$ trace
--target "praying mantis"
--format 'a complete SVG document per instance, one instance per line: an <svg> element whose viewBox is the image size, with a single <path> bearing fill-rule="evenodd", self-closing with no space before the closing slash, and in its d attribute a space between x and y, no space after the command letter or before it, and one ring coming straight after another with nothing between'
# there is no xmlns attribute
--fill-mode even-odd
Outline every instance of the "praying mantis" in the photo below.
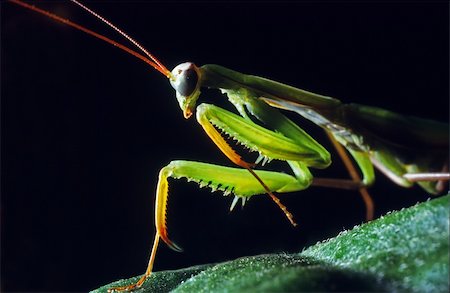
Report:
<svg viewBox="0 0 450 293"><path fill-rule="evenodd" d="M336 114L341 102L335 99L295 89L267 80L256 78L253 82L263 82L267 87L256 91L246 88L236 88L235 83L243 83L238 78L252 78L219 66L195 67L191 64L184 64L173 71L171 78L175 83L181 79L173 77L178 74L201 77L202 85L213 88L222 88L238 109L243 119L222 110L213 106L203 106L196 108L195 100L200 84L196 84L192 93L187 89L180 90L185 94L177 95L184 115L187 119L196 113L200 122L213 141L236 163L245 169L225 169L212 165L201 165L194 162L175 162L167 166L161 171L157 204L160 209L156 214L159 225L152 255L152 260L156 252L159 236L175 249L178 247L170 241L167 236L163 215L165 211L165 179L171 171L175 173L174 177L188 177L195 181L206 181L204 173L198 175L194 174L197 170L205 171L212 168L207 174L217 172L219 179L224 179L227 172L234 174L230 180L242 179L246 182L253 182L252 188L257 190L252 193L264 194L272 192L291 191L304 189L314 182L312 177L308 173L310 167L326 168L330 163L330 158L327 150L322 147L319 143L296 127L283 132L285 125L291 125L291 122L283 122L281 128L277 129L274 124L280 121L286 121L276 108L292 111L311 119L321 127L332 126L328 131L334 134L336 139L345 145L350 144L349 148L364 171L365 179L362 184L354 180L350 181L318 181L318 185L341 185L347 188L362 189L373 182L373 172L367 159L368 149L361 149L367 145L358 138L354 138L349 125L328 120L330 114ZM270 158L293 161L290 164L296 174L300 174L299 178L277 173L265 173L254 170L253 166L239 160L223 143L208 123L211 119L210 112L215 112L218 117L225 117L229 121L236 121L235 125L222 124L221 128L230 127L226 132L235 132L240 141L247 141L247 147L267 147L261 152ZM279 150L281 157L275 157L272 145L259 142L248 142L252 135L245 134L245 128L250 126L251 134L258 133L257 138L264 138L264 130L251 123L251 115L247 112L250 107L254 110L253 114L258 113L261 120L284 135L296 141L291 148ZM436 159L440 165L436 170L441 179L447 178L448 173L440 172L445 166L448 138L437 133L438 145L432 159ZM299 91L306 100L294 99L279 99L277 94L280 90L293 91ZM282 147L289 145L288 141L277 141L284 139L275 132L269 132L267 136L269 141ZM380 168L388 166L392 156L388 155L377 160ZM232 182L227 185L217 182L216 188L226 188L235 191L239 184ZM440 132L448 135L448 126L431 122L433 125L430 129L438 128ZM405 136L411 135L415 136L420 135L424 131L400 127L406 132ZM285 190L275 187L269 182L273 180L277 184L285 179L289 181ZM357 122L367 122L370 126L372 121L366 121L353 110L348 110L350 114L354 114ZM312 109L324 107L324 112L309 113L304 110L304 106ZM375 108L357 107L357 110L366 110L376 118ZM433 192L438 192L438 188L429 183L425 183L425 188ZM405 185L410 185L399 177L392 176ZM415 121L414 126L420 126L423 121ZM218 181L216 177L204 183ZM370 137L370 133L361 135L363 138ZM292 217L284 210L289 219L293 222ZM301 150L291 151L300 145ZM271 93L272 88L282 88ZM343 135L339 135L339 131L348 132ZM145 277L152 271L150 266ZM162 70L165 75L171 75L166 71ZM373 148L370 142L366 147ZM185 170L193 167L198 167L193 170ZM424 167L429 167L427 161ZM242 201L247 197L241 196ZM419 137L417 141L424 141ZM143 283L144 277L138 285ZM418 169L423 169L421 164ZM305 165L299 165L298 161ZM376 128L371 131L376 132ZM347 140L347 136L352 137Z"/></svg>

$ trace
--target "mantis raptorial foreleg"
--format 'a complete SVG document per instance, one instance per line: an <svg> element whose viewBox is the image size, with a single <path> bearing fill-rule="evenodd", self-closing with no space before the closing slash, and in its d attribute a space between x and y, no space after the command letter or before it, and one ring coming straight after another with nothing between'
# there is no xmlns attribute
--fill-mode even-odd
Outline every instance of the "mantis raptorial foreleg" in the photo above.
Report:
<svg viewBox="0 0 450 293"><path fill-rule="evenodd" d="M248 197L258 194L277 192L289 192L298 191L306 188L312 183L312 176L308 168L309 166L324 167L328 166L330 162L329 153L299 127L277 111L272 115L266 117L265 104L261 101L249 99L244 103L252 114L276 131L270 130L255 123L248 117L243 117L213 105L205 104L199 105L196 110L197 120L211 139L226 156L233 162L245 169L226 167L190 161L174 161L162 169L159 174L156 202L155 221L157 233L172 249L179 250L178 246L169 240L165 220L168 195L168 178L186 178L205 186L241 197L243 201ZM222 136L221 131L251 150L259 152L261 157L287 161L293 172L294 176L276 172L257 170L250 170L251 164L246 162L239 156ZM289 218L290 214L280 206ZM269 106L268 111L272 110Z"/></svg>
<svg viewBox="0 0 450 293"><path fill-rule="evenodd" d="M165 217L168 198L168 178L180 179L185 178L189 181L195 182L201 187L209 187L213 191L217 190L222 192L226 195L234 195L244 202L252 196L266 193L265 188L245 169L221 166L205 163L190 161L173 161L165 167L160 170L157 191L155 213L155 221L157 232L166 243L174 250L181 250L178 246L169 240L167 230ZM272 192L291 192L301 190L307 188L311 181L312 177L307 168L297 170L305 177L309 177L309 181L305 178L299 178L283 173L270 171L258 170L254 171Z"/></svg>
<svg viewBox="0 0 450 293"><path fill-rule="evenodd" d="M166 212L169 193L168 182L168 178L180 179L185 178L189 181L195 182L202 187L209 187L214 191L218 190L223 192L225 195L234 194L235 198L231 204L230 211L240 198L243 205L251 196L266 193L266 189L245 169L221 166L205 163L190 161L173 161L165 167L161 169L158 180L155 209L155 216L156 234L149 262L145 273L137 283L131 286L115 288L114 291L130 290L140 286L151 274L160 238L171 248L177 251L181 251L181 248L169 239L166 222ZM259 170L254 171L258 176L272 192L281 192L279 193L299 191L306 188L311 184L312 176L309 172L308 168L295 162L290 162L291 167L294 171L296 177L283 173L269 171Z"/></svg>
<svg viewBox="0 0 450 293"><path fill-rule="evenodd" d="M275 129L280 128L291 128L295 126L298 132L298 137L303 139L296 141L280 133L269 130L255 123L244 113L243 117L213 105L207 104L201 104L196 108L197 116L197 120L202 126L206 133L222 152L235 164L248 170L265 190L265 191L286 215L292 225L296 225L292 215L274 194L261 178L251 169L255 165L243 161L222 136L219 130L228 135L252 151L257 151L260 155L257 162L262 158L269 159L277 159L287 161L292 161L291 166L295 173L298 168L307 170L307 166L324 165L329 164L329 153L324 149L300 128L294 124L284 116L280 114L279 118L271 122ZM307 180L309 186L311 179L311 175L306 176L298 176L299 180ZM241 106L235 99L234 101L243 112ZM255 100L255 107L258 107L259 101ZM293 167L295 162L297 162L298 167Z"/></svg>
<svg viewBox="0 0 450 293"><path fill-rule="evenodd" d="M222 152L234 163L242 168L227 167L191 161L173 161L160 170L156 195L155 216L156 236L147 270L144 275L135 286L140 286L151 273L160 237L168 246L177 251L182 249L169 239L166 222L167 205L169 193L168 178L178 179L183 178L198 183L201 187L208 186L214 191L219 190L226 194L235 194L230 210L234 207L238 199L242 199L243 205L247 199L254 195L268 193L272 196L272 192L292 192L302 190L310 186L313 178L309 170L309 166L321 168L328 166L331 162L329 153L318 143L299 127L283 115L269 107L263 102L242 92L228 92L230 99L242 115L238 115L216 106L207 104L200 104L196 110L197 121L201 124L206 133ZM233 149L221 134L226 134L252 151L259 152L260 156L257 161L272 159L287 161L293 172L294 176L283 173L251 169L255 164L246 163ZM246 113L244 106L255 117L273 130L268 129L253 122ZM292 216L279 201L277 197L273 198L293 224ZM115 288L119 290L131 289L130 287Z"/></svg>
<svg viewBox="0 0 450 293"><path fill-rule="evenodd" d="M261 156L267 157L270 159L300 161L308 166L328 163L324 160L329 160L329 155L325 148L323 154L310 146L312 142L317 143L305 133L303 133L303 139L297 140L292 139L282 133L273 131L263 127L253 122L249 119L244 118L231 112L211 104L200 104L197 108L197 119L207 134L224 154L233 162L240 166L241 160L223 138L217 128L251 150L259 152ZM281 119L278 124L285 123ZM243 167L247 166L244 162ZM283 116L288 122L287 118Z"/></svg>

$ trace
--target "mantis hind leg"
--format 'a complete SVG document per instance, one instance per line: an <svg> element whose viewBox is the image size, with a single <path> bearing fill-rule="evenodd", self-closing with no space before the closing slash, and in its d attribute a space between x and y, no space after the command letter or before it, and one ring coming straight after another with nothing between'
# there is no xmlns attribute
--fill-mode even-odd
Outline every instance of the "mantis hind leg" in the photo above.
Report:
<svg viewBox="0 0 450 293"><path fill-rule="evenodd" d="M436 192L434 193L439 194L445 192L445 188L450 180L450 173L446 172L438 172L434 173L407 173L402 176L411 182L416 182L420 184L423 183L421 184L428 182L436 182L435 188Z"/></svg>
<svg viewBox="0 0 450 293"><path fill-rule="evenodd" d="M343 147L338 140L333 134L325 131L336 149L349 173L352 180L330 179L315 178L312 184L314 186L320 186L347 189L358 190L362 197L366 206L366 216L367 220L373 219L374 207L373 201L367 189L374 181L373 165L375 165L380 171L397 184L404 187L412 187L413 183L418 183L423 189L432 194L437 194L442 193L445 189L446 184L450 179L450 173L448 173L448 164L444 164L441 172L421 172L415 165L407 166L400 163L384 150L374 151L369 157L369 154L348 149L358 165L363 174L362 180L354 164Z"/></svg>

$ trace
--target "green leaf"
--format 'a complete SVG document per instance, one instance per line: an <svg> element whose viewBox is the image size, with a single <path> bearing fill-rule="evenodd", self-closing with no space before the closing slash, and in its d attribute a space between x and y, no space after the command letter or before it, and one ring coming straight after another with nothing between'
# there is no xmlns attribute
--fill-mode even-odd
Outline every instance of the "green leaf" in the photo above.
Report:
<svg viewBox="0 0 450 293"><path fill-rule="evenodd" d="M224 263L199 266L173 271L155 272L137 292L255 292L268 291L272 292L325 291L393 291L422 292L449 292L449 205L450 195L417 205L413 207L389 214L374 221L341 233L336 237L315 245L297 254L276 254L245 257ZM135 283L139 277L126 279L101 287L93 292L106 292L108 288Z"/></svg>

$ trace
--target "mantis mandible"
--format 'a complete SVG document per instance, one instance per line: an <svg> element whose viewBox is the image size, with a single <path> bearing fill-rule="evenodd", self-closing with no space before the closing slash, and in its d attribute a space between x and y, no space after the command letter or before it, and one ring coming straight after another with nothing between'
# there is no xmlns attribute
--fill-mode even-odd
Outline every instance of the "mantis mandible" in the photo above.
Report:
<svg viewBox="0 0 450 293"><path fill-rule="evenodd" d="M293 218L272 192L290 192L308 188L311 184L360 190L365 197L368 208L368 218L371 217L370 199L365 188L374 182L373 165L398 184L407 187L417 181L428 193L438 193L443 190L443 181L448 179L446 160L448 145L448 125L426 120L402 116L382 109L352 104L344 104L338 100L298 89L258 77L246 75L215 65L196 66L191 63L183 63L170 72L158 62L146 59L159 71L169 78L177 93L177 98L185 118L189 118L195 113L198 121L216 145L230 160L242 168L231 168L195 162L181 161L172 162L161 170L157 194L157 208L155 213L157 232L148 271L136 286L140 286L151 271L160 237L174 249L179 248L168 239L165 221L165 209L167 202L167 177L186 178L236 195L232 208L240 198L244 203L252 195L269 193L293 224ZM354 158L363 174L363 179L341 180L312 178L308 168L325 168L331 163L328 151L275 108L296 112L325 129L332 139L337 141L336 147L343 146ZM218 128L251 149L261 153L259 163L264 163L269 159L276 159L288 162L293 171L294 176L274 172L254 171L253 165L242 160L222 137ZM221 89L237 109L240 116L211 105L197 103L202 87ZM407 142L397 137L400 132L411 140ZM380 133L380 125L392 131Z"/></svg>

